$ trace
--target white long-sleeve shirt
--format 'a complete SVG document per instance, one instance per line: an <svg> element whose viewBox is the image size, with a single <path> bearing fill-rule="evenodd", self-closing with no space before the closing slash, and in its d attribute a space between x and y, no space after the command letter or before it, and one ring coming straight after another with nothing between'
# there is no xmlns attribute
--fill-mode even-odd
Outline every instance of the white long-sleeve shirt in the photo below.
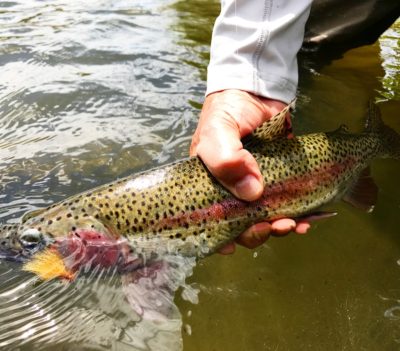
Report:
<svg viewBox="0 0 400 351"><path fill-rule="evenodd" d="M221 12L214 25L211 47L211 56L208 68L207 87L207 94L226 89L238 89L248 91L259 95L288 103L295 97L298 79L298 72L296 55L303 41L305 24L309 14L312 0L221 0Z"/></svg>

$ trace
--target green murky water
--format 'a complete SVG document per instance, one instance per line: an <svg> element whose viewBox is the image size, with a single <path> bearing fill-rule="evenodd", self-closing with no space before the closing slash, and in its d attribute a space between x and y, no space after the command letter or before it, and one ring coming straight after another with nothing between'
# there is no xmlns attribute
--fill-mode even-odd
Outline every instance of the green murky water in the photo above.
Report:
<svg viewBox="0 0 400 351"><path fill-rule="evenodd" d="M219 9L218 2L206 0L164 1L40 1L0 1L0 220L13 222L28 210L44 206L67 196L131 173L165 163L186 156L205 90L205 77L211 28ZM373 174L380 189L379 201L373 214L365 214L344 204L334 205L340 214L335 218L316 224L307 236L290 236L272 239L255 251L240 249L231 257L213 256L199 263L189 281L200 290L198 305L187 302L178 295L176 301L182 313L184 350L396 350L400 348L400 232L397 222L400 206L400 164L394 160L374 161ZM88 282L81 280L69 285L53 283L22 285L31 278L27 274L15 276L16 266L1 262L0 267L0 342L3 350L121 350L146 349L146 329L126 332L136 327L115 276ZM302 59L299 101L294 124L297 133L334 129L344 122L353 130L361 130L367 102L370 98L379 99L384 121L400 132L400 57L399 53L400 27L398 23L386 32L378 44L349 51L343 58L317 69L317 63Z"/></svg>

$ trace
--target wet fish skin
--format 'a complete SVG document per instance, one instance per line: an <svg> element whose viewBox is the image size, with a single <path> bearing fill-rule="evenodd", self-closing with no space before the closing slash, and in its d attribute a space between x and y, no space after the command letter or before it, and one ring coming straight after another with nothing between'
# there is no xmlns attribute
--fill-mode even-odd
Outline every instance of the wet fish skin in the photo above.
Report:
<svg viewBox="0 0 400 351"><path fill-rule="evenodd" d="M365 132L351 135L344 127L329 133L310 134L291 139L279 138L264 143L262 133L258 133L260 141L250 140L249 148L259 164L264 179L265 187L262 197L255 202L245 202L234 197L213 178L199 158L191 158L125 178L69 198L38 212L24 216L20 224L4 228L1 234L4 251L11 251L18 257L29 257L49 245L56 246L66 238L75 237L81 231L99 232L99 238L111 238L117 242L126 240L129 244L130 251L147 259L168 252L199 256L209 255L236 237L248 227L257 222L285 217L297 217L314 211L323 205L341 197L353 186L362 172L375 157L393 157L399 159L400 151L399 135L382 124L374 106L368 120Z"/></svg>

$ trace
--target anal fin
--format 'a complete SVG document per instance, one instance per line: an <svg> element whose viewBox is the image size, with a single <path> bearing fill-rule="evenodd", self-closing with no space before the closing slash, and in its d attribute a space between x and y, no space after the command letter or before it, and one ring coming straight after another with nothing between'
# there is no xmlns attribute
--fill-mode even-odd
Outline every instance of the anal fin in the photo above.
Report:
<svg viewBox="0 0 400 351"><path fill-rule="evenodd" d="M367 212L372 212L377 200L378 188L370 174L370 168L366 167L361 173L359 177L356 182L352 185L343 198L344 201L358 208Z"/></svg>

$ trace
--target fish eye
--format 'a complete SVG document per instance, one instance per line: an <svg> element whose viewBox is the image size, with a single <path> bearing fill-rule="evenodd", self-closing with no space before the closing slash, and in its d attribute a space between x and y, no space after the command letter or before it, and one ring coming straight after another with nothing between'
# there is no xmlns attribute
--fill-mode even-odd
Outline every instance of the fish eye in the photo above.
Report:
<svg viewBox="0 0 400 351"><path fill-rule="evenodd" d="M19 239L21 243L24 247L28 247L30 248L34 247L43 241L43 235L36 229L31 228L33 229L28 229L22 233Z"/></svg>

